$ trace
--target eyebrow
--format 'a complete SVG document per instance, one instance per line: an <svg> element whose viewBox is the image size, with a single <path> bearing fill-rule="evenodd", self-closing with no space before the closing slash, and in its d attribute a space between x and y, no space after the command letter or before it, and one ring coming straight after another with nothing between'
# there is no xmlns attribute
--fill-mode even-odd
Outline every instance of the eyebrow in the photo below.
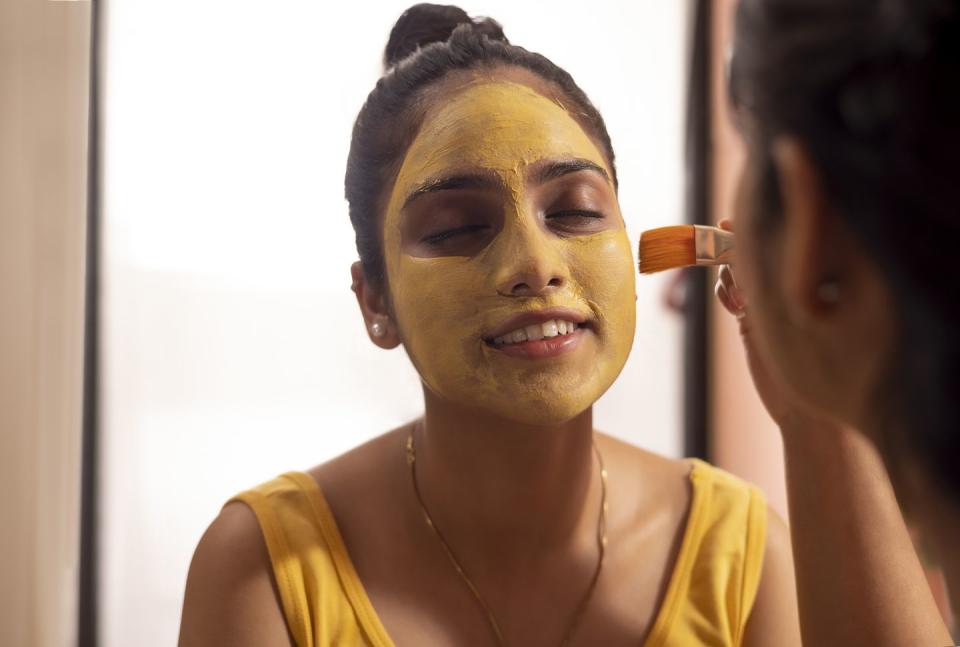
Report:
<svg viewBox="0 0 960 647"><path fill-rule="evenodd" d="M430 179L420 185L407 196L401 208L404 209L419 198L428 194L448 190L468 189L489 190L504 189L503 180L497 174L469 173L463 173L444 177ZM609 175L603 167L587 159L575 158L577 159L551 161L536 165L530 179L534 184L542 184L551 180L573 173L587 170L597 173L606 180L610 181Z"/></svg>
<svg viewBox="0 0 960 647"><path fill-rule="evenodd" d="M428 180L412 191L404 201L402 208L405 208L417 199L427 194L447 190L470 189L490 190L503 188L503 183L499 176L490 174L472 173L465 173Z"/></svg>
<svg viewBox="0 0 960 647"><path fill-rule="evenodd" d="M551 161L546 163L536 168L532 174L530 180L536 184L542 184L551 180L573 173L586 170L592 171L602 176L605 180L610 181L609 175L605 169L599 165L589 160L577 158L578 159Z"/></svg>

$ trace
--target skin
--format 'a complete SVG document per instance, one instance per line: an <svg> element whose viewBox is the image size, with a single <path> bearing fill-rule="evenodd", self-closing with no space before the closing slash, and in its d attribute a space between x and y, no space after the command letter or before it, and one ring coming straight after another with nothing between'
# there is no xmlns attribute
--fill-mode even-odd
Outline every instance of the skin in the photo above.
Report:
<svg viewBox="0 0 960 647"><path fill-rule="evenodd" d="M311 471L326 495L364 587L396 645L453 646L494 644L486 618L439 546L414 497L404 446L410 432L416 437L418 483L431 514L498 621L508 645L556 646L596 567L600 482L594 442L608 469L608 547L602 575L572 644L637 646L643 642L659 610L679 549L691 497L687 464L651 454L594 431L591 405L617 377L629 351L634 331L633 259L605 156L538 78L511 69L481 76L450 76L432 90L434 100L387 197L383 225L387 286L369 283L358 264L353 267L354 288L367 327L379 322L384 332L370 339L384 349L403 345L424 381L424 416ZM233 645L288 644L258 526L244 505L227 506L201 541L188 580L180 645L224 644L217 630L229 623ZM770 511L763 576L744 645L799 645L788 536L782 522ZM590 321L577 348L560 356L533 360L502 356L483 339L516 312L560 304L582 311ZM427 183L466 172L495 180L479 188L449 188L408 199ZM544 179L537 175L547 164L584 160L593 166ZM474 226L467 235L450 237L441 249L422 243L439 223L444 231ZM252 608L261 603L261 625L254 629L234 608ZM250 585L222 600L221 585L247 577ZM590 211L598 216L550 217L568 211ZM261 634L245 639L244 627Z"/></svg>
<svg viewBox="0 0 960 647"><path fill-rule="evenodd" d="M782 196L782 225L772 233L758 228L758 158L752 150L739 182L736 201L737 277L728 267L721 270L716 292L722 304L739 318L750 369L763 402L781 430L784 442L787 481L803 643L824 646L862 644L882 647L953 644L935 604L882 461L870 440L877 434L875 387L895 338L892 298L881 270L842 223L824 193L818 169L799 140L785 136L774 143L772 152ZM945 549L945 538L957 529L948 515L933 523L935 513L945 514L939 498L911 484L910 470L898 482L900 499L927 530L928 541ZM840 299L833 302L820 297L820 286L827 281L840 285ZM945 550L947 572L956 574L956 564Z"/></svg>

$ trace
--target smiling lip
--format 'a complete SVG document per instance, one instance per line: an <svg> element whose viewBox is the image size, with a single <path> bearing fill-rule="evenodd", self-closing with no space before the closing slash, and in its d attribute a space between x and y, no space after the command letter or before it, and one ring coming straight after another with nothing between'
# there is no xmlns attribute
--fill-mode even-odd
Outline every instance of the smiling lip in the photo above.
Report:
<svg viewBox="0 0 960 647"><path fill-rule="evenodd" d="M494 330L494 334L483 339L488 346L511 357L526 359L540 359L553 357L570 352L578 347L584 335L588 334L590 325L586 316L578 311L567 308L549 308L542 310L525 313L509 318ZM521 330L529 326L539 326L550 321L576 323L576 329L564 333L561 326L561 334L557 334L555 324L553 336L503 343L502 336L509 336L512 331Z"/></svg>
<svg viewBox="0 0 960 647"><path fill-rule="evenodd" d="M541 359L555 357L572 351L578 347L584 335L589 333L588 328L579 328L570 333L553 337L508 344L496 345L489 344L491 347L508 356L523 359Z"/></svg>
<svg viewBox="0 0 960 647"><path fill-rule="evenodd" d="M587 317L579 311L573 309L558 307L523 313L514 316L507 319L485 336L484 340L490 343L494 339L503 335L508 332L531 325L542 324L551 320L560 320L573 322L581 326L587 323Z"/></svg>

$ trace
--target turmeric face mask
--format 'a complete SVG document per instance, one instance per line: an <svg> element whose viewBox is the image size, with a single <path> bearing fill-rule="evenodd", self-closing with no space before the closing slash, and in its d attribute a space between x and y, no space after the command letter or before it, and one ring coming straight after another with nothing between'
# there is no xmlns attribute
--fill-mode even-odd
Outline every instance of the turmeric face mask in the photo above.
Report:
<svg viewBox="0 0 960 647"><path fill-rule="evenodd" d="M533 424L553 424L571 419L589 408L615 380L630 353L635 327L634 263L605 156L562 106L524 85L502 81L475 81L435 104L428 112L403 161L386 208L383 235L385 261L393 315L403 343L425 386L442 399L495 416Z"/></svg>

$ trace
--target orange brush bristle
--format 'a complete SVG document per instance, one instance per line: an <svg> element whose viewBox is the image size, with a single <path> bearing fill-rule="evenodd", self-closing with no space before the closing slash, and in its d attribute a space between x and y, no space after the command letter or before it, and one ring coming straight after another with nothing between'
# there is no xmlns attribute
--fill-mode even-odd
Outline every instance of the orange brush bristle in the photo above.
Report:
<svg viewBox="0 0 960 647"><path fill-rule="evenodd" d="M686 266L695 265L697 261L695 238L695 227L691 225L680 225L664 227L647 231L642 234L639 247L639 270L641 274L648 274Z"/></svg>

